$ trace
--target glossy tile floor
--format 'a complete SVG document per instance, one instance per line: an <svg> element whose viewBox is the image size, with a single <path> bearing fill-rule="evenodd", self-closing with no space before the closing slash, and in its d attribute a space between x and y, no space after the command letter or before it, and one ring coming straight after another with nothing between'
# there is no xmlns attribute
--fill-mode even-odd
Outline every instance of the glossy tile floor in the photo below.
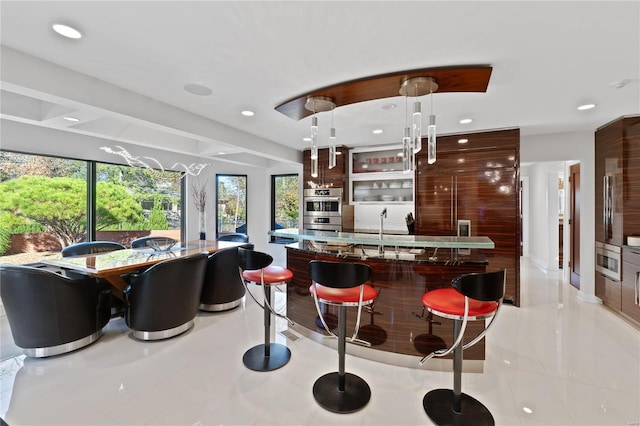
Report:
<svg viewBox="0 0 640 426"><path fill-rule="evenodd" d="M133 340L122 319L111 320L99 342L73 353L47 359L29 359L20 354L1 362L1 393L0 416L10 425L222 425L329 425L333 424L366 425L411 425L431 424L422 407L422 397L429 389L453 386L451 373L396 367L347 355L346 369L366 379L372 390L372 400L362 411L346 415L333 414L322 409L314 402L311 389L316 378L337 368L337 352L308 338L288 339L281 334L287 324L278 320L275 339L291 347L292 360L281 369L266 373L253 372L244 367L241 360L245 350L262 341L262 312L250 298L244 306L227 313L198 315L194 329L184 335L166 341L147 343ZM640 331L621 320L601 306L577 301L575 289L560 280L560 273L544 273L524 258L522 272L522 308L505 306L496 325L487 338L487 357L484 374L464 373L462 389L480 400L492 411L497 425L638 425L640 418ZM284 298L281 292L278 299L283 306Z"/></svg>

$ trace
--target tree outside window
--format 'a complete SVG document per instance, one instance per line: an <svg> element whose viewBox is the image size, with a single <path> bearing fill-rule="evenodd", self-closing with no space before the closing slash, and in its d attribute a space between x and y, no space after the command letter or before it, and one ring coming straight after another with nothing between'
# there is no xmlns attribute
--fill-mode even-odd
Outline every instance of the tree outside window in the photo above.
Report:
<svg viewBox="0 0 640 426"><path fill-rule="evenodd" d="M240 233L247 234L247 175L234 175L216 174L217 200L216 207L217 211L216 216L217 219L216 232L218 236L229 233Z"/></svg>

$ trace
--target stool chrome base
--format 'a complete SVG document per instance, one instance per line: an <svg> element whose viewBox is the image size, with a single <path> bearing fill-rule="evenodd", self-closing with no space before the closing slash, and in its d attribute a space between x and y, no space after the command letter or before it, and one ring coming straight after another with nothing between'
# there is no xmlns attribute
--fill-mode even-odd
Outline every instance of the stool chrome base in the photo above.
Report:
<svg viewBox="0 0 640 426"><path fill-rule="evenodd" d="M255 371L270 371L275 370L283 366L289 362L291 355L290 349L284 345L276 343L269 343L269 355L265 355L265 344L261 344L253 347L245 352L243 356L243 363L248 368Z"/></svg>
<svg viewBox="0 0 640 426"><path fill-rule="evenodd" d="M423 406L425 411L433 422L438 425L475 425L473 426L495 425L494 418L487 408L480 402L474 398L464 393L461 394L461 411L458 413L454 411L452 407L453 399L453 390L449 389L436 389L427 393L423 399Z"/></svg>
<svg viewBox="0 0 640 426"><path fill-rule="evenodd" d="M350 373L344 373L345 387L344 391L339 390L339 372L332 372L324 375L317 379L313 387L313 395L318 404L329 411L337 413L351 413L359 410L366 406L370 399L371 395L371 391L367 382L358 376Z"/></svg>

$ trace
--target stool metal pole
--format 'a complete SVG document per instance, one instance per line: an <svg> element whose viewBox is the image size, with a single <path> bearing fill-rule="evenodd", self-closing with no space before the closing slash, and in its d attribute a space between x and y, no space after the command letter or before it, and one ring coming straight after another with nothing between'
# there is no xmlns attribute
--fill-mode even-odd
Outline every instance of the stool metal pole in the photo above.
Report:
<svg viewBox="0 0 640 426"><path fill-rule="evenodd" d="M339 315L338 322L339 331L338 348L339 368L338 372L339 380L339 391L343 392L345 389L345 367L346 345L346 306L340 306L338 311Z"/></svg>
<svg viewBox="0 0 640 426"><path fill-rule="evenodd" d="M269 358L270 354L270 339L271 313L266 304L265 303L264 310L264 326L265 330L264 331L265 335L264 342L264 356ZM264 289L265 299L270 307L271 301L271 286L265 286Z"/></svg>
<svg viewBox="0 0 640 426"><path fill-rule="evenodd" d="M463 345L462 342L454 349L453 356L453 372L454 376L453 397L453 409L456 413L460 413L461 409L461 397L462 393L461 386L463 351ZM461 320L456 319L454 322L454 341L456 341L461 331Z"/></svg>

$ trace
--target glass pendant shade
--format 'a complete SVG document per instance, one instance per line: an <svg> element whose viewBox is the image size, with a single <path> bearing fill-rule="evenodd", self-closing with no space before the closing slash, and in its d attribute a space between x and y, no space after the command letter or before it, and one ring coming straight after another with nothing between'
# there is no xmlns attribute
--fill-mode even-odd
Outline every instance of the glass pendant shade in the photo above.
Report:
<svg viewBox="0 0 640 426"><path fill-rule="evenodd" d="M315 178L316 177L318 177L318 161L317 157L315 158L311 158L311 176Z"/></svg>
<svg viewBox="0 0 640 426"><path fill-rule="evenodd" d="M432 164L436 162L436 132L435 115L429 115L429 124L427 128L427 133L428 143L427 147L428 159L428 164Z"/></svg>
<svg viewBox="0 0 640 426"><path fill-rule="evenodd" d="M421 140L422 136L421 125L421 104L418 100L414 104L412 136L413 140L413 153L416 154L421 150L422 146Z"/></svg>
<svg viewBox="0 0 640 426"><path fill-rule="evenodd" d="M410 133L410 128L406 127L404 130L403 145L402 144L403 166L403 173L409 173L413 172L413 156L412 143Z"/></svg>
<svg viewBox="0 0 640 426"><path fill-rule="evenodd" d="M329 167L330 169L335 167L336 165L337 156L336 149L336 133L335 128L331 128L330 130L329 145Z"/></svg>
<svg viewBox="0 0 640 426"><path fill-rule="evenodd" d="M318 124L317 117L313 116L312 118L311 133L311 158L313 159L317 159L318 157Z"/></svg>

